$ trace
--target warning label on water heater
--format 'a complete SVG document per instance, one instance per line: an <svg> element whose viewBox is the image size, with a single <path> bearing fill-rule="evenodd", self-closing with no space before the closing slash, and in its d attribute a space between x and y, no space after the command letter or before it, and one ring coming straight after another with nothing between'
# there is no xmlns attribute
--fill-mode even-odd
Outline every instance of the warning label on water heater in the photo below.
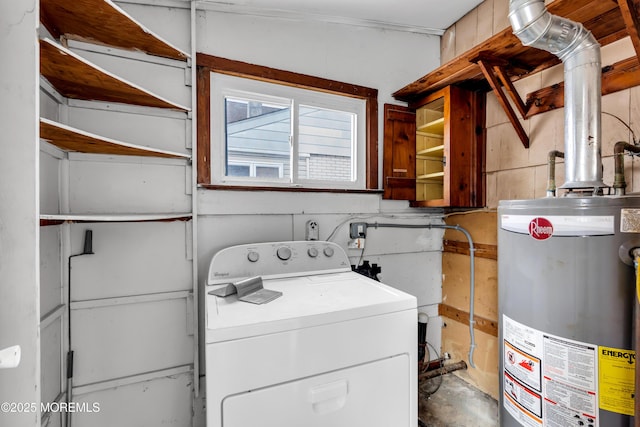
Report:
<svg viewBox="0 0 640 427"><path fill-rule="evenodd" d="M504 408L524 427L563 427L569 425L581 425L589 427L598 427L598 346L551 335L527 326L503 316L503 395Z"/></svg>

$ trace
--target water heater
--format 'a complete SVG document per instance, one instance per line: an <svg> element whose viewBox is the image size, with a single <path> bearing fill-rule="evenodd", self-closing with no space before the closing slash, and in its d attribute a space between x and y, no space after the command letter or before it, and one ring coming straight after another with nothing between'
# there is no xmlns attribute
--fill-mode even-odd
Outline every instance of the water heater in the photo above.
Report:
<svg viewBox="0 0 640 427"><path fill-rule="evenodd" d="M640 197L626 196L602 196L598 197L572 197L501 201L498 209L499 315L501 427L529 426L544 427L553 426L628 427L634 411L634 386L635 358L632 348L633 307L635 295L635 272L630 251L640 245Z"/></svg>

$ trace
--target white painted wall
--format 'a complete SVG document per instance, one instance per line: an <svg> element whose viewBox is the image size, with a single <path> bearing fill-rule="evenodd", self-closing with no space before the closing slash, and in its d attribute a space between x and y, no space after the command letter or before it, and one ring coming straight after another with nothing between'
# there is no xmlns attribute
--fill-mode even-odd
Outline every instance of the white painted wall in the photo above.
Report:
<svg viewBox="0 0 640 427"><path fill-rule="evenodd" d="M379 89L379 170L382 172L383 103L395 103L391 94L439 65L439 37L318 22L306 22L199 10L197 16L197 51L212 55ZM198 194L199 212L198 254L199 280L204 283L210 259L216 251L231 245L255 242L305 239L305 222L311 218L320 224L320 240L329 238L346 249L348 238L348 223L353 220L370 222L425 223L441 220L439 212L409 208L407 203L382 200L380 194L356 194L218 191L200 190ZM437 305L441 300L441 259L442 233L438 230L379 229L370 231L363 256L360 250L347 250L352 263L357 264L361 258L382 266L381 281L417 296L419 306L433 318L429 325L428 339L436 348L440 346L440 319L437 315Z"/></svg>
<svg viewBox="0 0 640 427"><path fill-rule="evenodd" d="M38 282L39 277L38 232L38 172L37 117L39 101L37 96L39 63L37 50L38 2L34 0L27 0L18 2L0 2L0 51L3 57L0 67L0 127L3 131L0 140L0 170L2 174L0 181L0 350L10 346L20 345L22 353L20 365L14 369L0 369L0 402L36 404L39 410L40 394L40 339L38 327L40 313ZM16 427L39 425L40 415L38 411L17 411L13 413L2 410L0 414L0 425Z"/></svg>
<svg viewBox="0 0 640 427"><path fill-rule="evenodd" d="M72 349L74 353L74 401L100 405L99 412L73 414L73 426L152 425L170 424L187 427L192 425L193 372L196 343L192 292L193 284L191 222L171 222L80 223L40 227L41 280L39 305L46 325L41 327L42 402L53 402L65 389L65 355L68 348L67 284L72 281ZM192 207L191 164L186 160L68 153L42 141L39 157L40 163L40 204L42 213L109 214L188 213ZM191 122L185 113L103 102L68 100L46 90L40 90L40 115L97 135L134 144L188 154L191 147ZM187 85L191 70L185 62L151 58L145 55L71 41L69 48L96 65L176 103L191 107L191 87ZM173 33L165 38L189 52L189 20L180 20L185 11L160 8L139 7L135 15L152 17L152 30L172 28L171 21L182 22L177 42L172 39ZM93 230L93 255L73 258L69 277L69 255L82 252L85 230ZM43 418L43 425L62 426L64 418L60 412ZM52 310L58 317L45 317ZM34 103L32 116L38 111ZM36 77L38 67L32 66Z"/></svg>
<svg viewBox="0 0 640 427"><path fill-rule="evenodd" d="M318 22L303 22L199 10L197 14L197 50L208 54L375 88L379 90L379 171L382 167L383 103L393 102L392 93L439 65L439 37ZM305 222L312 218L320 224L320 239L329 238L346 248L349 221L416 223L440 222L441 212L408 208L408 203L381 200L381 194L353 194L224 191L198 190L198 281L203 284L211 257L218 250L231 245L254 242L304 239ZM143 212L188 210L190 202L188 183L190 169L171 161L136 161L79 155L62 160L43 153L45 175L42 184L48 190L40 197L47 211L61 208L85 212ZM149 254L140 253L159 245L148 237L152 234L170 245L185 247L188 230L181 230L182 224L166 227L161 224L154 226L93 226L95 255L78 258L74 266L74 283L87 285L75 293L80 300L132 294L170 289L170 274L150 276L136 265L149 265ZM441 300L441 230L416 230L379 229L370 231L364 255L358 250L348 250L353 264L362 258L382 266L381 280L415 295L424 311L434 318L429 327L429 341L437 348L440 344L440 324L436 306ZM190 135L183 119L120 111L104 106L93 108L81 103L57 108L54 102L43 95L43 114L88 131L134 143L183 152L190 146ZM131 61L77 49L82 55L142 86L182 104L190 105L190 91L177 82L184 77L178 69ZM148 0L152 5L144 5L142 0L128 0L117 3L153 31L184 50L190 51L189 9L169 6L170 1ZM53 230L46 232L47 259L56 259L81 247L84 225L77 225L61 231L63 244L67 246L62 255L54 250L59 237ZM86 391L81 398L87 401L121 402L124 396L135 396L145 387L132 384L120 387L116 393ZM47 265L48 301L54 300L64 281L60 267ZM187 273L189 260L178 253L160 256L162 266L177 262L183 278ZM80 366L80 380L103 380L89 365ZM173 395L174 386L158 383L156 391L162 401ZM170 361L154 368L183 363L189 355L177 349ZM194 425L204 425L202 402L195 402ZM125 364L118 361L113 367L113 375L128 375ZM88 330L84 333L90 345L100 346L102 341ZM132 312L123 307L121 315L134 320L145 314ZM190 346L188 337L179 336L181 346ZM188 284L179 282L174 289L188 289ZM179 316L180 308L171 303L169 308ZM98 420L85 415L86 422ZM186 420L189 414L181 414L179 419ZM93 310L93 316L100 316L100 310ZM158 311L154 309L145 312L157 315ZM112 416L125 416L126 410Z"/></svg>
<svg viewBox="0 0 640 427"><path fill-rule="evenodd" d="M318 22L299 21L208 11L198 11L197 26L197 50L208 54L289 71L310 75L378 89L380 109L384 103L397 103L391 95L395 91L416 80L440 65L440 38L428 35ZM382 120L378 123L382 130Z"/></svg>

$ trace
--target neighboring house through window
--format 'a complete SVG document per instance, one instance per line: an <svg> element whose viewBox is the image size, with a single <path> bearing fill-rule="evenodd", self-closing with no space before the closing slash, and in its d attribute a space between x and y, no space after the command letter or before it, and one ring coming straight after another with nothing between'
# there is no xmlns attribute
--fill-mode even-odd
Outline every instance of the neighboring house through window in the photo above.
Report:
<svg viewBox="0 0 640 427"><path fill-rule="evenodd" d="M198 54L198 175L200 184L218 186L301 188L360 190L377 187L377 91L337 82L237 62ZM271 77L267 78L254 75L261 72ZM326 87L335 87L341 90L331 90Z"/></svg>

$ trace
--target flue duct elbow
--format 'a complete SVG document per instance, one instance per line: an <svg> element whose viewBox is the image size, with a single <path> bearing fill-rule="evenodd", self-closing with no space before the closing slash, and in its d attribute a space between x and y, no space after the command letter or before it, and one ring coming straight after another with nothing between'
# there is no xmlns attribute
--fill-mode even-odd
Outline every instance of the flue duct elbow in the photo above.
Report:
<svg viewBox="0 0 640 427"><path fill-rule="evenodd" d="M565 159L565 182L560 188L570 189L589 188L599 189L605 186L602 181L601 136L601 69L600 46L593 35L579 23L551 14L547 11L543 0L510 0L509 17L514 33L524 45L545 50L557 56L564 64L565 127L564 131Z"/></svg>

